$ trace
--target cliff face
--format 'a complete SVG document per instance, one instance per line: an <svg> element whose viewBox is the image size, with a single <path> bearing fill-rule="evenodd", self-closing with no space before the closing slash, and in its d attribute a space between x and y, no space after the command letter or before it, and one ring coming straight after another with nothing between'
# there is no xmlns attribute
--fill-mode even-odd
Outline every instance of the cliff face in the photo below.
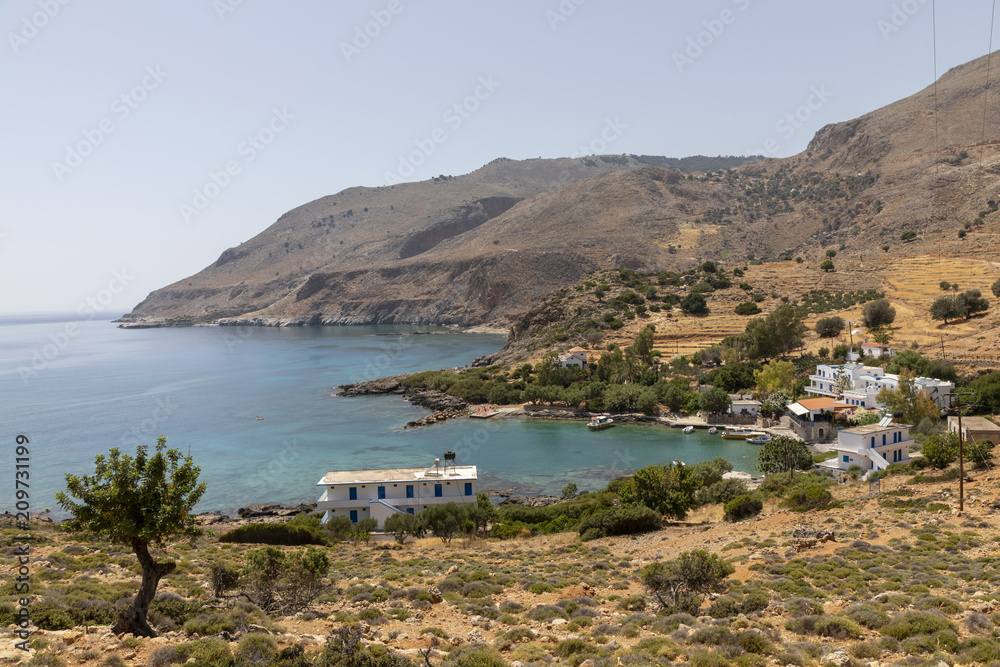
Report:
<svg viewBox="0 0 1000 667"><path fill-rule="evenodd" d="M987 95L985 57L947 72L934 87L861 117L822 128L802 155L747 164L732 159L728 168L690 176L662 167L678 163L648 156L607 156L573 159L511 161L501 158L470 174L379 188L352 188L293 209L250 241L224 251L215 263L195 275L154 292L122 320L127 323L255 322L263 324L358 323L510 324L554 289L572 284L590 269L683 270L709 258L732 262L788 256L820 257L832 246L843 260L884 262L885 253L946 255L993 252L992 224L981 225L967 241L954 233L1000 196L1000 141L1000 94ZM899 244L901 232L918 231L917 242Z"/></svg>

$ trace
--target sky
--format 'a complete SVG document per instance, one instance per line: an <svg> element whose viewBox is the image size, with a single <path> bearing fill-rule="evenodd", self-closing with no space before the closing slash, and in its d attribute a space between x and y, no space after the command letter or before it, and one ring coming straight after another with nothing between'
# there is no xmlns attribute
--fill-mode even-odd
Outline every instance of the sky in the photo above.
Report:
<svg viewBox="0 0 1000 667"><path fill-rule="evenodd" d="M129 311L150 292L195 273L216 260L222 251L250 239L292 208L353 186L372 186L467 173L500 156L515 159L627 153L671 156L765 154L779 158L799 153L823 125L851 119L921 90L950 68L988 53L994 0L933 3L929 0L842 0L836 3L748 0L506 0L499 2L384 0L335 1L193 0L160 3L104 0L7 0L0 4L0 156L0 313L65 312L116 316Z"/></svg>

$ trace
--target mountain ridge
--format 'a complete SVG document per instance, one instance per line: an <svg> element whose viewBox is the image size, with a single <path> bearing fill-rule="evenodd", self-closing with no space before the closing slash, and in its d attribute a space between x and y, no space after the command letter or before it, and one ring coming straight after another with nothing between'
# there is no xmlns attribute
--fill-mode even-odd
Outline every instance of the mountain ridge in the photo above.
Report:
<svg viewBox="0 0 1000 667"><path fill-rule="evenodd" d="M1000 196L1000 161L995 133L1000 119L1000 96L988 94L986 56L947 71L935 84L866 115L821 127L801 154L781 159L737 159L726 168L691 175L665 168L672 159L633 155L521 160L499 158L466 175L374 188L351 188L292 209L251 240L223 252L217 261L197 274L156 291L121 320L130 326L205 322L260 324L439 324L508 326L551 291L568 286L593 269L685 270L709 258L734 263L800 255L812 260L831 248L862 266L883 265L891 247L891 258L921 254L956 257L970 250L989 253L995 245L996 220L976 214ZM969 243L954 232L975 223L976 241ZM899 243L902 232L919 231L916 241Z"/></svg>

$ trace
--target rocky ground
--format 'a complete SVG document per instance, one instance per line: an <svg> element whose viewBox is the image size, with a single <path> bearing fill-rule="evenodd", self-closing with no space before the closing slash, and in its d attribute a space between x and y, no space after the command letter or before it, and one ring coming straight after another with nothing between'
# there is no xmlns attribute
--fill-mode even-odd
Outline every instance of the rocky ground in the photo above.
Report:
<svg viewBox="0 0 1000 667"><path fill-rule="evenodd" d="M824 511L790 512L770 500L759 517L734 524L721 521L721 507L708 506L653 533L579 543L574 532L507 541L426 539L405 543L340 544L324 549L333 563L329 589L307 612L271 619L255 613L236 628L213 634L230 651L241 651L240 637L265 632L280 647L302 645L307 652L318 652L331 632L349 623L362 623L365 643L422 661L417 651L431 649L431 662L446 661L476 643L495 647L507 663L612 665L621 662L731 665L932 665L941 661L978 662L996 631L1000 577L995 574L999 477L977 471L965 485L965 512L957 512L957 480L917 485L903 476L884 479L881 495L869 495L866 483L834 488L841 505ZM707 549L733 562L730 598L762 590L768 598L765 609L726 617L661 617L637 577L643 566L695 549ZM33 526L32 563L36 606L92 584L132 591L138 584L133 556L122 548L80 539L42 522ZM104 626L35 632L30 655L14 649L13 625L3 631L0 661L111 666L110 655L135 665L150 664L159 648L191 646L212 634L202 620L180 624L161 619L164 634L152 640L113 636ZM209 530L192 545L175 542L156 556L177 560L179 569L161 582L160 593L201 605L201 615L230 613L234 600L213 600L207 573L212 562L240 563L252 545L220 544L215 531L235 524L202 519ZM932 616L954 629L931 640L893 639L883 621L913 612ZM815 606L809 619L862 619L827 634L789 629L806 602ZM301 509L268 506L244 509L234 521L280 520ZM7 576L16 568L13 554L24 536L12 526L2 525ZM726 642L748 642L748 631L768 640L750 650ZM700 613L718 616L710 599Z"/></svg>

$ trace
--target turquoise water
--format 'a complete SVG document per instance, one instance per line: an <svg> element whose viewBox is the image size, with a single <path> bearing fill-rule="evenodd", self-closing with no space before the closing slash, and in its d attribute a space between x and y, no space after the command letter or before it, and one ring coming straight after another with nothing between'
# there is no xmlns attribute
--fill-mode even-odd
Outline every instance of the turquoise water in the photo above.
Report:
<svg viewBox="0 0 1000 667"><path fill-rule="evenodd" d="M482 488L530 493L556 493L571 480L582 490L598 489L616 476L649 464L679 459L691 463L724 455L740 470L755 472L756 447L702 433L684 435L677 430L645 425L623 425L592 433L580 422L457 419L425 428L403 429L404 423L428 413L396 396L333 397L335 385L399 373L466 364L501 347L505 337L491 334L464 334L437 327L442 335L399 335L432 327L196 328L123 330L106 321L65 322L55 318L0 319L0 441L5 443L0 469L14 470L13 442L18 433L30 437L32 509L55 508L53 494L64 486L64 474L91 474L95 456L116 447L133 454L137 444L154 444L157 435L167 435L169 445L192 454L209 488L197 509L231 512L242 505L265 502L295 503L317 499L316 483L327 470L430 465L444 450L455 450L460 464L478 465ZM0 490L3 509L13 506L13 482Z"/></svg>

